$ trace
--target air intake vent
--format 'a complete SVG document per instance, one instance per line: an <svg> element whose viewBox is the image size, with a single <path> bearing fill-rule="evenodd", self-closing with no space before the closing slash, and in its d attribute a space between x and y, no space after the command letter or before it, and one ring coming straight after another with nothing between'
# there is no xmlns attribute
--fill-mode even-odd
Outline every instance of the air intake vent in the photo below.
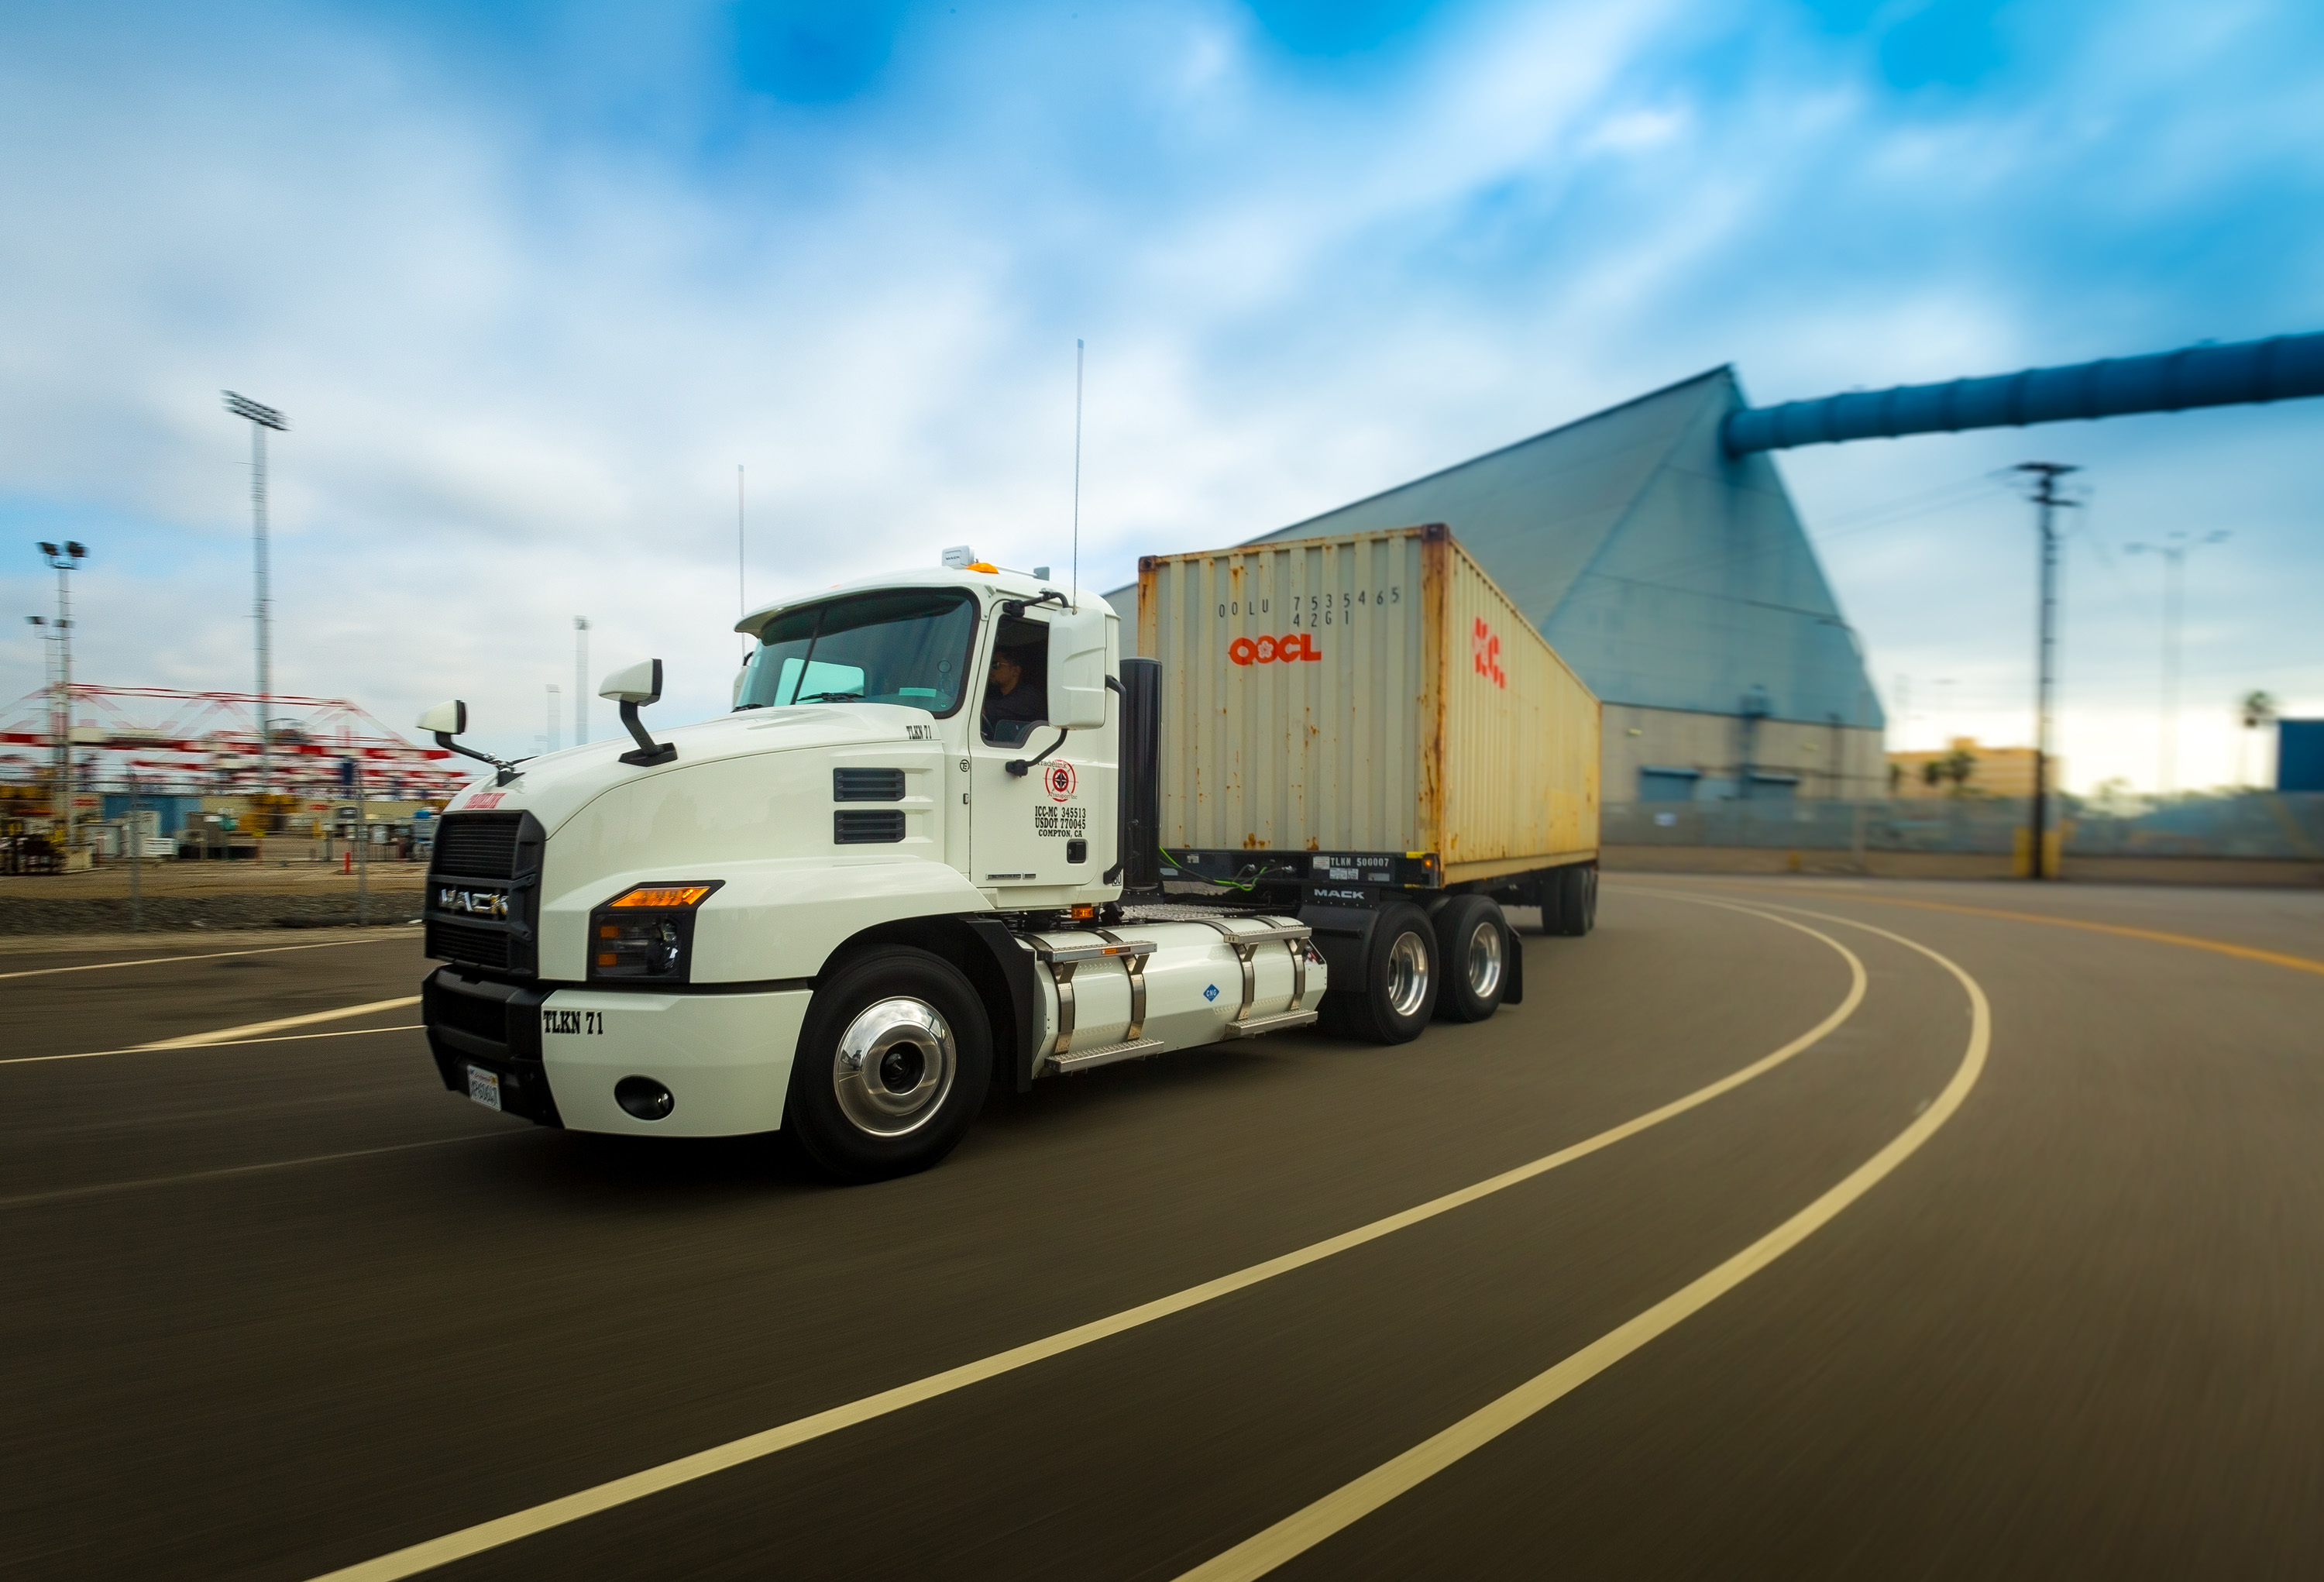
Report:
<svg viewBox="0 0 2324 1582"><path fill-rule="evenodd" d="M435 959L464 962L492 968L511 967L511 935L502 930L430 919L426 927L426 956ZM504 1029L493 1035L505 1040Z"/></svg>
<svg viewBox="0 0 2324 1582"><path fill-rule="evenodd" d="M430 870L432 874L469 878L509 879L516 876L516 865L521 813L454 813L442 818L436 836Z"/></svg>
<svg viewBox="0 0 2324 1582"><path fill-rule="evenodd" d="M841 802L862 801L899 801L905 797L905 772L899 769L874 768L839 768L833 771L834 800ZM877 838L900 838L900 833L894 837L881 837Z"/></svg>
<svg viewBox="0 0 2324 1582"><path fill-rule="evenodd" d="M901 810L844 810L835 812L835 842L841 845L899 842L904 839L906 831L905 815Z"/></svg>

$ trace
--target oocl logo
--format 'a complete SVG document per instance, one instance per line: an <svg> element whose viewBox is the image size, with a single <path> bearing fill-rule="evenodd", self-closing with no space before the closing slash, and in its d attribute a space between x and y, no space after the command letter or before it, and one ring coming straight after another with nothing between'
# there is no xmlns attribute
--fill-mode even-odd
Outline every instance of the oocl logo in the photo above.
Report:
<svg viewBox="0 0 2324 1582"><path fill-rule="evenodd" d="M1231 661L1239 666L1279 662L1318 661L1321 656L1314 648L1311 633L1294 633L1280 636L1240 637L1231 642L1228 652Z"/></svg>
<svg viewBox="0 0 2324 1582"><path fill-rule="evenodd" d="M1500 641L1482 617L1476 617L1472 629L1472 663L1476 674L1490 679L1497 686L1506 689L1507 680L1499 657Z"/></svg>

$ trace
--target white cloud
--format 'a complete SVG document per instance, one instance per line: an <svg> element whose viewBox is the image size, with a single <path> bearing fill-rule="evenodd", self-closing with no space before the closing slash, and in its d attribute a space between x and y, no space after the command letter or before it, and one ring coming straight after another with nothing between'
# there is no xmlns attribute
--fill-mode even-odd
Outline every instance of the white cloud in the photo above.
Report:
<svg viewBox="0 0 2324 1582"><path fill-rule="evenodd" d="M670 661L673 717L723 708L733 646L733 467L750 467L752 602L932 556L963 538L1017 565L1067 560L1074 337L1092 343L1083 513L1084 581L1126 578L1139 550L1247 537L1729 358L1766 399L2154 347L2246 324L2214 324L2217 277L2091 263L2094 242L2028 228L2048 194L2087 186L2116 92L2169 97L2145 54L2061 82L2054 110L1972 105L1915 119L1781 31L1669 7L1508 6L1455 14L1361 83L1284 65L1223 3L1122 9L1062 32L1032 12L943 24L916 14L883 80L860 100L816 111L742 101L700 31L662 15L629 60L605 21L487 51L299 12L217 32L160 13L129 34L19 28L0 80L0 504L11 523L87 523L83 674L114 681L232 687L248 673L245 437L216 404L229 385L291 412L277 457L281 686L357 698L392 723L455 691L503 750L528 746L547 681L570 688L570 615L591 615L599 669L647 651ZM2030 444L2089 458L2117 536L2153 532L2231 477L2251 550L2316 568L2294 531L2317 478L2292 427L2187 422L2117 439L2100 429L1860 447L1785 458L1810 522L2007 464ZM1945 518L1836 541L1830 565L1878 676L2023 671L2023 510L2000 501L1971 537ZM2324 669L2287 640L2297 579L2257 571L2241 594L2249 624L2200 637L2208 659L2324 701ZM2255 147L2179 136L2174 157L2238 180L2318 171L2314 124L2277 90L2239 111ZM2076 593L2072 686L2131 671L2137 616ZM2324 313L2324 295L2255 262L2236 301L2254 333ZM40 661L20 625L0 636L0 671L29 691ZM2153 249L2176 219L2122 213L2118 246ZM33 566L0 576L25 610L44 596ZM2319 227L2300 219L2287 245L2314 256Z"/></svg>

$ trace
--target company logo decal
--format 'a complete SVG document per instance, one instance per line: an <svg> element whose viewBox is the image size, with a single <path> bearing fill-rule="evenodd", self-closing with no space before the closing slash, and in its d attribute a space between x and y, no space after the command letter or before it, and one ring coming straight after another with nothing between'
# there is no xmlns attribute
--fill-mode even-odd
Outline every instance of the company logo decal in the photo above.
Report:
<svg viewBox="0 0 2324 1582"><path fill-rule="evenodd" d="M476 791L470 794L463 804L465 809L473 810L490 810L498 807L506 793L499 791Z"/></svg>
<svg viewBox="0 0 2324 1582"><path fill-rule="evenodd" d="M469 891L444 888L439 890L437 903L438 911L498 919L508 918L508 897L503 893Z"/></svg>
<svg viewBox="0 0 2324 1582"><path fill-rule="evenodd" d="M1077 792L1077 773L1073 765L1061 760L1054 760L1045 767L1043 782L1052 801L1061 803L1068 800Z"/></svg>
<svg viewBox="0 0 2324 1582"><path fill-rule="evenodd" d="M1490 679L1497 686L1506 689L1507 679L1500 661L1500 640L1482 617L1477 617L1473 623L1471 641L1473 667L1476 674Z"/></svg>
<svg viewBox="0 0 2324 1582"><path fill-rule="evenodd" d="M1218 998L1220 991L1214 984L1207 986L1204 992L1204 998L1207 1001L1214 1001Z"/></svg>
<svg viewBox="0 0 2324 1582"><path fill-rule="evenodd" d="M1228 650L1230 661L1239 666L1276 662L1317 661L1322 657L1314 647L1312 634L1302 632L1276 636L1235 639Z"/></svg>

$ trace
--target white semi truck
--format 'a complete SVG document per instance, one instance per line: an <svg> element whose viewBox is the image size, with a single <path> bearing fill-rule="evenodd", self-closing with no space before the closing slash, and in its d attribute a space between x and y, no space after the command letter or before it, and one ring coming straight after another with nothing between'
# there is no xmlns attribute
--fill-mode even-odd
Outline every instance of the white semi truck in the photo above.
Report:
<svg viewBox="0 0 2324 1582"><path fill-rule="evenodd" d="M1121 656L1120 618L1104 600L952 552L945 569L874 579L755 612L737 625L757 641L727 716L654 736L639 712L661 696L661 661L645 661L604 682L629 735L511 764L457 745L466 705L441 704L419 722L442 745L494 767L452 800L438 827L426 896L424 1021L439 1076L453 1092L535 1122L594 1132L702 1137L784 1131L833 1176L864 1180L927 1168L958 1143L995 1081L1016 1086L1119 1061L1327 1022L1344 1032L1391 1043L1416 1037L1434 1016L1480 1020L1522 994L1522 955L1495 896L1536 902L1564 932L1587 929L1594 861L1596 703L1588 700L1590 848L1537 866L1505 859L1466 880L1416 846L1332 850L1314 832L1277 847L1165 851L1164 661ZM1256 629L1286 619L1272 597L1267 607L1185 624L1219 641L1220 664L1255 674ZM1258 633L1308 669L1321 631L1304 641ZM1445 676L1454 673L1446 621L1434 620ZM1429 597L1419 578L1397 603Z"/></svg>

